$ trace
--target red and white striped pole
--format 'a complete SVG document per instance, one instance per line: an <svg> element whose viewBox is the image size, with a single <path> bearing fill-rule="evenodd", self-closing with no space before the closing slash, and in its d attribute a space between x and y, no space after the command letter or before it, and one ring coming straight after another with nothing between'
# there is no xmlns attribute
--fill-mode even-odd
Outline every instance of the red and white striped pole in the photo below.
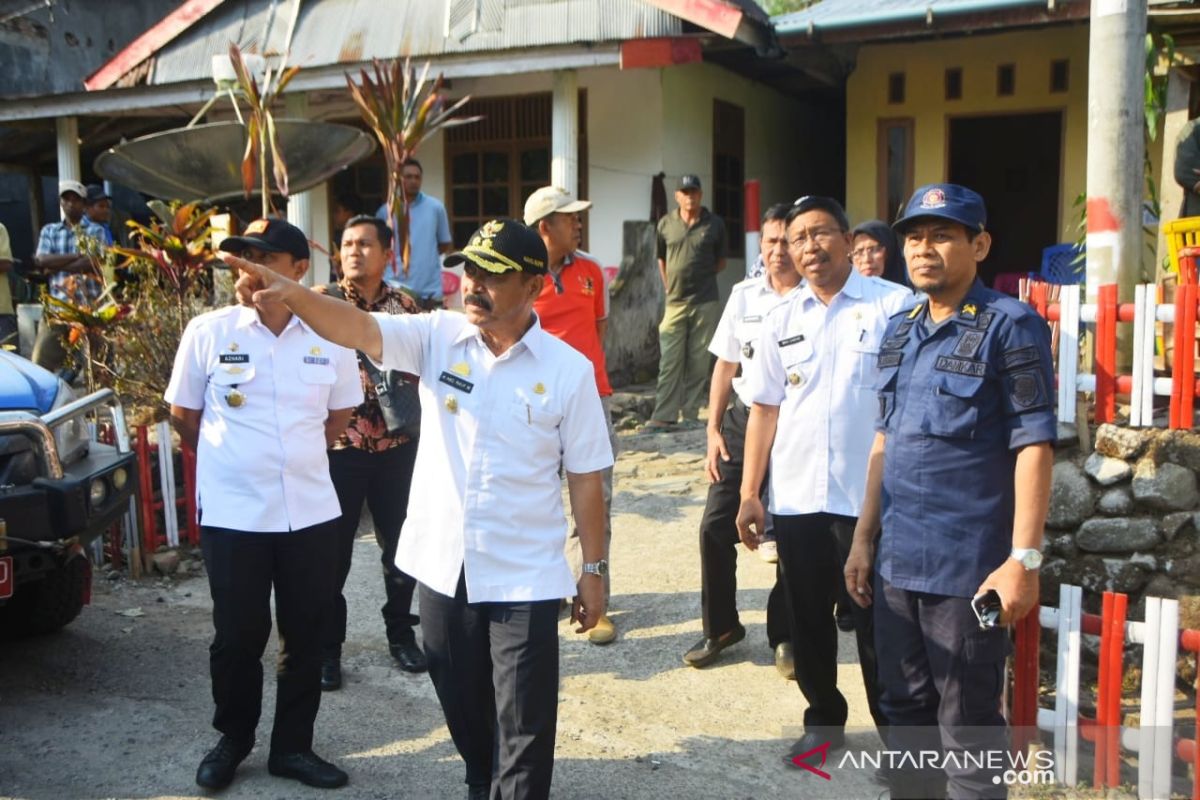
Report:
<svg viewBox="0 0 1200 800"><path fill-rule="evenodd" d="M756 178L744 182L744 199L745 249L744 253L748 271L749 266L758 256L760 252L760 221L761 217L760 182Z"/></svg>

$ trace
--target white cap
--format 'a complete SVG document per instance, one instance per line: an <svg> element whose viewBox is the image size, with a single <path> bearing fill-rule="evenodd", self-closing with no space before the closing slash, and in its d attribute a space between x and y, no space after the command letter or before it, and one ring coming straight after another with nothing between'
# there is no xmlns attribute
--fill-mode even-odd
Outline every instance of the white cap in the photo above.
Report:
<svg viewBox="0 0 1200 800"><path fill-rule="evenodd" d="M573 213L583 211L591 207L592 202L578 200L570 193L563 188L552 186L546 186L535 191L527 200L524 207L524 221L526 225L530 226L553 213Z"/></svg>
<svg viewBox="0 0 1200 800"><path fill-rule="evenodd" d="M82 199L86 199L87 195L87 191L84 185L78 181L70 180L63 180L59 182L59 196L67 192L72 192L76 194Z"/></svg>

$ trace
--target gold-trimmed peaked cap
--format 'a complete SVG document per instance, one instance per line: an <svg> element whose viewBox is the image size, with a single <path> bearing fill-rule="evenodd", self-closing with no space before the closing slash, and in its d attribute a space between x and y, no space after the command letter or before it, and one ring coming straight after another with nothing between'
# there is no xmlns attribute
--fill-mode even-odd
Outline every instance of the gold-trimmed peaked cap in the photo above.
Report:
<svg viewBox="0 0 1200 800"><path fill-rule="evenodd" d="M543 274L547 272L548 254L545 246L539 234L516 219L508 218L497 218L487 222L472 235L466 247L446 257L443 265L450 267L469 262L486 271L499 274L509 271L519 271L532 274Z"/></svg>

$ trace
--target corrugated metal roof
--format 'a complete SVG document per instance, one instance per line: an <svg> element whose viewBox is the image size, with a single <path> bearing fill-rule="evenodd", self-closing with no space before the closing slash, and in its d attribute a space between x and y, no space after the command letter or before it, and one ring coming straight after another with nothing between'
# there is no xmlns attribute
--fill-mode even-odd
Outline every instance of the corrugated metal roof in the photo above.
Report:
<svg viewBox="0 0 1200 800"><path fill-rule="evenodd" d="M464 53L678 35L683 28L679 18L636 0L395 0L307 0L302 3L293 38L289 64L312 67L408 56L425 58ZM160 85L210 77L212 55L226 52L232 42L250 52L283 53L293 0L229 0L164 47L155 57L145 83Z"/></svg>
<svg viewBox="0 0 1200 800"><path fill-rule="evenodd" d="M786 35L824 29L828 30L924 20L930 12L935 17L955 14L984 13L1017 7L1046 6L1048 0L823 0L805 9L772 18L777 35Z"/></svg>

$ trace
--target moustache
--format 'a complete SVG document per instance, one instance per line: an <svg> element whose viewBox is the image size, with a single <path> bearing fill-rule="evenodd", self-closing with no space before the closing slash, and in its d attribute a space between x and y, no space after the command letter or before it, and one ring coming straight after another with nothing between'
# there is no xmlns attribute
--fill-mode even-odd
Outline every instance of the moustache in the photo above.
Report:
<svg viewBox="0 0 1200 800"><path fill-rule="evenodd" d="M491 311L493 307L489 298L483 295L475 294L469 294L463 297L464 305L474 305L486 311Z"/></svg>

